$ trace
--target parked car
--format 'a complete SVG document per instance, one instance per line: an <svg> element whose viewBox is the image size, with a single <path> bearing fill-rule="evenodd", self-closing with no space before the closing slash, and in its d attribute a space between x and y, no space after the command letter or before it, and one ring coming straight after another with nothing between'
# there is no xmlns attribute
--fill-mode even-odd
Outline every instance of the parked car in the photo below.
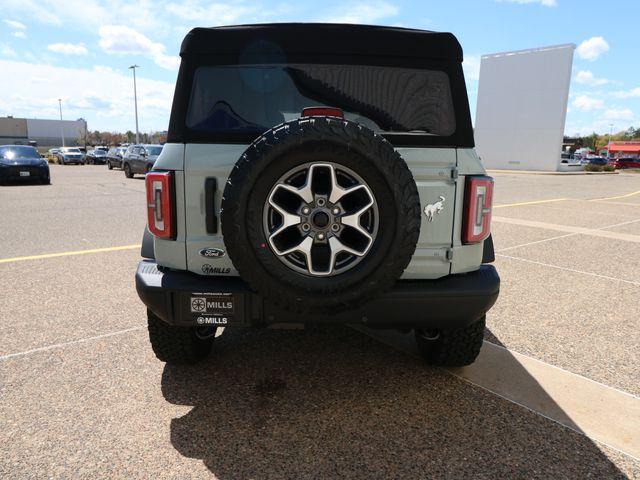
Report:
<svg viewBox="0 0 640 480"><path fill-rule="evenodd" d="M122 159L127 149L124 147L112 147L107 153L105 161L109 170L111 170L114 168L122 168Z"/></svg>
<svg viewBox="0 0 640 480"><path fill-rule="evenodd" d="M583 160L583 164L585 164L585 159L587 164L601 166L607 165L608 161L606 158L597 156L589 156Z"/></svg>
<svg viewBox="0 0 640 480"><path fill-rule="evenodd" d="M105 164L107 152L103 149L99 148L95 148L87 153L86 158L86 164Z"/></svg>
<svg viewBox="0 0 640 480"><path fill-rule="evenodd" d="M123 169L127 178L133 178L134 174L145 174L150 170L151 170L155 161L160 154L163 147L160 145L132 145L128 147L126 152L123 157Z"/></svg>
<svg viewBox="0 0 640 480"><path fill-rule="evenodd" d="M51 162L55 162L57 157L56 156L56 155L59 151L59 149L55 148L53 148L48 150L46 155L45 156L46 159Z"/></svg>
<svg viewBox="0 0 640 480"><path fill-rule="evenodd" d="M58 163L62 165L66 165L71 164L84 165L85 161L85 156L78 147L62 147L56 154L56 158Z"/></svg>
<svg viewBox="0 0 640 480"><path fill-rule="evenodd" d="M561 155L561 163L566 165L569 166L580 166L581 162L579 158L577 158L572 154L568 152L562 152Z"/></svg>
<svg viewBox="0 0 640 480"><path fill-rule="evenodd" d="M617 169L634 168L640 168L640 158L624 157L626 158L614 158L609 160L609 165L613 165L612 166Z"/></svg>
<svg viewBox="0 0 640 480"><path fill-rule="evenodd" d="M12 145L0 146L0 183L4 183L8 181L36 181L43 184L50 184L50 172L48 162L40 156L36 149L32 146Z"/></svg>
<svg viewBox="0 0 640 480"><path fill-rule="evenodd" d="M337 323L413 331L419 350L427 364L456 367L473 363L483 344L486 314L498 297L500 280L495 268L490 226L494 185L474 149L474 139L462 66L462 47L452 34L391 27L326 24L265 24L192 29L181 44L182 57L166 146L146 178L147 223L136 279L137 292L147 308L149 341L158 359L170 363L192 363L204 358L214 346L217 328L263 327L275 323ZM255 48L258 35L263 53L278 47L278 55L244 55Z"/></svg>

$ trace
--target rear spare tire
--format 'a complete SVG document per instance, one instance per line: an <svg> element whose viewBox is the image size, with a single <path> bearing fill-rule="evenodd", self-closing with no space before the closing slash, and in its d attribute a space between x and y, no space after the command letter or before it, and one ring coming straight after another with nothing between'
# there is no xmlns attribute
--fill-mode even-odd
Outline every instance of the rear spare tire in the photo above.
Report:
<svg viewBox="0 0 640 480"><path fill-rule="evenodd" d="M241 277L254 289L272 303L290 310L322 313L352 309L388 290L402 274L414 252L420 229L420 206L416 184L405 162L385 139L356 123L332 117L311 117L291 121L266 132L247 149L233 168L225 187L222 203L222 230L227 251Z"/></svg>

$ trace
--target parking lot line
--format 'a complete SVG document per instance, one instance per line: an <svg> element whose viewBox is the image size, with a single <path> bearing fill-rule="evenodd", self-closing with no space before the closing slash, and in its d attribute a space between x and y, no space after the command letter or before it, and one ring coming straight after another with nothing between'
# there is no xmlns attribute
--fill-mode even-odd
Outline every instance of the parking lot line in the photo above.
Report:
<svg viewBox="0 0 640 480"><path fill-rule="evenodd" d="M6 258L0 258L0 264L5 263L10 263L24 261L36 260L60 257L79 255L99 253L135 249L141 248L141 244L136 244L134 245L130 245L111 247L72 251L25 256Z"/></svg>
<svg viewBox="0 0 640 480"><path fill-rule="evenodd" d="M640 243L640 236L631 234L610 231L599 229L595 229L544 222L506 217L493 216L491 221L502 223L552 230L570 233L581 234L631 242ZM613 225L606 228L640 222L640 218L619 224Z"/></svg>
<svg viewBox="0 0 640 480"><path fill-rule="evenodd" d="M626 198L640 194L640 190L633 192L624 195L609 197L591 199L588 201L590 201L612 200L617 199Z"/></svg>
<svg viewBox="0 0 640 480"><path fill-rule="evenodd" d="M519 206L526 205L530 205L548 203L563 201L568 200L567 198L557 198L553 199L550 199L534 201L522 202L510 204L506 204L496 205L492 208L502 208Z"/></svg>
<svg viewBox="0 0 640 480"><path fill-rule="evenodd" d="M640 398L623 391L490 342L485 341L479 356L472 365L460 368L445 368L448 373L545 418L597 441L637 460L640 455L640 424L636 421L640 416ZM375 330L355 325L354 328L379 341L407 354L419 357L414 335L390 330Z"/></svg>
<svg viewBox="0 0 640 480"><path fill-rule="evenodd" d="M55 344L52 344L24 351L4 355L0 356L0 361L31 354L65 347L68 346L88 342L94 340L106 338L144 329L146 326L139 326L103 334Z"/></svg>
<svg viewBox="0 0 640 480"><path fill-rule="evenodd" d="M455 376L487 390L497 395L626 454L635 459L640 458L640 398L547 363L486 341L479 357L471 366L447 370Z"/></svg>
<svg viewBox="0 0 640 480"><path fill-rule="evenodd" d="M551 268L587 275L599 278L617 281L634 285L640 286L640 282L618 278L575 269L560 266L517 257L496 253L496 257L505 258Z"/></svg>

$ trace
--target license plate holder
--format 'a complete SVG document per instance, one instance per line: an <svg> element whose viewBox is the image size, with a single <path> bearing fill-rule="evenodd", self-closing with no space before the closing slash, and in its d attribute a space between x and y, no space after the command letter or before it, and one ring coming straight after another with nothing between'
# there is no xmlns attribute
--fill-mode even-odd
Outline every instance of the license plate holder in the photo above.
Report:
<svg viewBox="0 0 640 480"><path fill-rule="evenodd" d="M185 323L191 325L214 325L223 327L236 324L238 325L243 324L244 316L243 296L230 293L220 292L211 293L207 292L191 292L182 294L180 312L181 323Z"/></svg>

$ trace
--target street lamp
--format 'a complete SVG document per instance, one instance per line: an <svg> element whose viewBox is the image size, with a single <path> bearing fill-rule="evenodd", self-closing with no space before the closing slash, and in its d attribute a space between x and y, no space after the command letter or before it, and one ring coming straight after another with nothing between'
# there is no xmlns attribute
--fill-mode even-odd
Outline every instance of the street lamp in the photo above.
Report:
<svg viewBox="0 0 640 480"><path fill-rule="evenodd" d="M136 130L136 134L135 141L136 139L136 144L139 144L139 134L138 119L137 98L136 75L136 68L140 68L139 66L134 64L128 68L133 70L134 90L134 98L135 116Z"/></svg>
<svg viewBox="0 0 640 480"><path fill-rule="evenodd" d="M65 147L65 143L64 132L62 114L61 101L60 97L58 100L59 104L60 120L60 130L62 143L62 147Z"/></svg>
<svg viewBox="0 0 640 480"><path fill-rule="evenodd" d="M612 132L613 128L613 124L610 124L610 130L607 147L607 155L610 159L611 157L611 151L610 151Z"/></svg>

